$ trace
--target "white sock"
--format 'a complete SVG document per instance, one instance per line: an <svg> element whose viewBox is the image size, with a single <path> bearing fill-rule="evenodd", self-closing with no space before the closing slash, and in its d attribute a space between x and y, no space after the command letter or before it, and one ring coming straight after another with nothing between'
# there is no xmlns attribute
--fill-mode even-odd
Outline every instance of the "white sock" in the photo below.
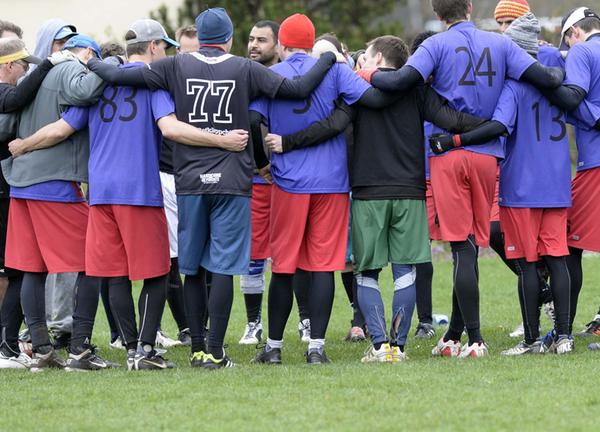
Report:
<svg viewBox="0 0 600 432"><path fill-rule="evenodd" d="M320 350L324 347L325 343L325 339L311 339L313 338L309 339L308 351Z"/></svg>
<svg viewBox="0 0 600 432"><path fill-rule="evenodd" d="M267 338L267 342L266 349L267 352L272 350L276 348L281 349L283 345L283 340L273 340L269 338Z"/></svg>

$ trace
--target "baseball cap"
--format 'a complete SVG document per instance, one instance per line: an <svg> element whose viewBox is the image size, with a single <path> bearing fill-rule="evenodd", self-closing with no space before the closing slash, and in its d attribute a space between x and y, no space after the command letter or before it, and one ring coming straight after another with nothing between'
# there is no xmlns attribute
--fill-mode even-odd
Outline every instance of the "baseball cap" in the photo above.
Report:
<svg viewBox="0 0 600 432"><path fill-rule="evenodd" d="M164 40L169 46L178 47L181 45L173 39L169 38L163 26L157 21L150 19L141 19L136 21L130 26L129 30L135 33L136 37L132 39L127 40L125 44L129 45L142 42L149 42L157 40Z"/></svg>
<svg viewBox="0 0 600 432"><path fill-rule="evenodd" d="M101 54L101 50L98 44L90 37L82 34L77 34L79 35L74 36L68 40L64 46L64 49L75 48L91 48L94 52L98 58L102 58Z"/></svg>
<svg viewBox="0 0 600 432"><path fill-rule="evenodd" d="M0 57L0 64L5 64L11 62L22 60L28 63L39 64L43 61L41 59L32 55L27 51L23 42L19 41L21 43L16 43L14 52L5 55ZM15 41L11 39L11 43L15 43Z"/></svg>
<svg viewBox="0 0 600 432"><path fill-rule="evenodd" d="M595 12L587 7L581 7L573 10L568 13L563 19L561 25L561 41L560 50L565 51L569 49L569 46L564 42L565 33L572 27L580 21L586 18L595 18L600 20L600 16Z"/></svg>
<svg viewBox="0 0 600 432"><path fill-rule="evenodd" d="M54 37L54 40L58 40L63 39L70 36L74 36L78 34L76 30L76 27L72 25L68 25L63 27L58 31Z"/></svg>

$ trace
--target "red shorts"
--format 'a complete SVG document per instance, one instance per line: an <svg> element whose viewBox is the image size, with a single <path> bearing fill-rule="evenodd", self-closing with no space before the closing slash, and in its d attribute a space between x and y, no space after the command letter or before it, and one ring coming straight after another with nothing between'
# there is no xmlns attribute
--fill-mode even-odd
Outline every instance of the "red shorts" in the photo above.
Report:
<svg viewBox="0 0 600 432"><path fill-rule="evenodd" d="M572 206L568 212L568 246L589 251L600 252L600 167L578 172L572 183Z"/></svg>
<svg viewBox="0 0 600 432"><path fill-rule="evenodd" d="M567 208L520 208L500 207L500 220L505 242L505 251L508 259L525 258L527 262L537 262L541 256L561 257L569 254L567 243Z"/></svg>
<svg viewBox="0 0 600 432"><path fill-rule="evenodd" d="M441 236L439 228L439 223L435 206L433 195L433 189L430 180L426 180L426 202L428 219L429 231L429 236L430 240L441 240Z"/></svg>
<svg viewBox="0 0 600 432"><path fill-rule="evenodd" d="M494 194L492 206L490 218L490 222L496 222L500 221L499 195L499 170L496 179L495 189Z"/></svg>
<svg viewBox="0 0 600 432"><path fill-rule="evenodd" d="M167 223L164 209L160 207L132 206L128 205L95 205L90 207L89 218L85 251L86 274L91 276L106 277L128 276L132 280L141 280L166 275L170 269L170 254Z"/></svg>
<svg viewBox="0 0 600 432"><path fill-rule="evenodd" d="M86 202L76 203L65 203L11 198L9 213L5 264L8 267L27 272L46 272L50 273L81 272L85 270L85 246L89 207Z"/></svg>
<svg viewBox="0 0 600 432"><path fill-rule="evenodd" d="M272 272L278 273L294 274L298 268L307 271L342 271L345 267L349 218L349 194L294 194L285 192L274 184L272 191L271 222L271 234Z"/></svg>
<svg viewBox="0 0 600 432"><path fill-rule="evenodd" d="M272 185L264 184L253 184L251 206L251 226L252 230L251 247L251 259L256 260L265 259L270 257L270 245L269 230L271 199L271 193Z"/></svg>
<svg viewBox="0 0 600 432"><path fill-rule="evenodd" d="M439 222L441 237L443 241L465 241L470 234L474 234L477 245L484 247L489 246L490 224L490 219L497 169L497 161L495 157L459 149L451 151L443 155L430 158L431 183L435 191L434 200Z"/></svg>

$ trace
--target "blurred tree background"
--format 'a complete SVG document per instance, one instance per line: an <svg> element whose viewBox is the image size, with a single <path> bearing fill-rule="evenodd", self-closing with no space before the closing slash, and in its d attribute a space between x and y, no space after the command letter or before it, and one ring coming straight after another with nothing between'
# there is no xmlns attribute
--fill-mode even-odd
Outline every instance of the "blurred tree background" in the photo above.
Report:
<svg viewBox="0 0 600 432"><path fill-rule="evenodd" d="M264 19L280 22L292 13L301 12L309 16L315 25L318 34L333 32L352 49L362 48L367 41L377 36L385 34L403 35L404 27L400 20L396 19L394 12L399 10L406 0L243 0L221 0L217 1L195 0L184 0L175 17L169 16L167 8L162 6L150 16L162 23L170 35L174 35L176 29L184 25L193 24L196 16L209 7L224 7L232 19L235 31L233 53L245 56L248 36L250 30L255 22Z"/></svg>

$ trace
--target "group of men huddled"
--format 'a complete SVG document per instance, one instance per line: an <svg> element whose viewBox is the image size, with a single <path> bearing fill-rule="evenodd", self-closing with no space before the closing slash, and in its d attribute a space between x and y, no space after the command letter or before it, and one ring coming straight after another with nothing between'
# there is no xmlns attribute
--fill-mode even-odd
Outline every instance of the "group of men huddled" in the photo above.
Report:
<svg viewBox="0 0 600 432"><path fill-rule="evenodd" d="M252 363L281 364L284 331L297 295L300 337L309 344L305 357L309 364L330 363L324 345L334 298L334 272L340 271L354 314L347 340L372 340L361 362L399 363L407 359L405 348L416 304L419 321L415 337L433 338L431 294L432 274L430 239L450 242L454 262L452 308L448 329L431 352L434 356L481 357L489 354L480 330L478 249L491 245L517 277L524 340L503 355L573 352L572 327L582 280L582 251L600 251L600 232L595 225L600 213L600 16L585 6L569 12L563 20L560 49L539 41L540 26L525 0L500 0L494 13L503 34L480 31L470 22L471 0L432 0L433 10L448 27L446 32L420 34L410 48L397 36L381 36L367 43L367 49L352 56L332 33L317 37L309 17L295 13L280 24L261 20L250 31L247 58L231 55L234 27L224 8L207 9L171 40L160 23L149 19L136 20L125 35L125 48L107 43L103 48L65 21L49 20L38 33L35 57L28 54L17 26L0 20L0 135L3 179L0 198L6 288L1 310L0 368L100 370L119 366L100 357L90 341L100 297L103 301L112 333L111 346L126 349L129 370L173 368L158 346L191 345L190 366L214 370L235 366L223 349L233 300L234 275L240 275L248 322L240 344L256 344L264 339L261 314L269 258L272 272L268 293L268 332ZM378 275L390 263L394 287L389 328L386 322ZM179 329L178 341L169 339L159 327L167 300ZM578 152L577 174L572 184L567 123L574 125ZM546 336L540 336L540 310L548 310L555 326ZM57 335L48 317L70 319L70 327ZM131 280L143 280L136 317ZM18 340L23 319L29 332L31 353ZM600 334L598 316L584 332ZM66 362L57 352L62 345L69 351ZM173 57L165 53L172 46L178 50Z"/></svg>

